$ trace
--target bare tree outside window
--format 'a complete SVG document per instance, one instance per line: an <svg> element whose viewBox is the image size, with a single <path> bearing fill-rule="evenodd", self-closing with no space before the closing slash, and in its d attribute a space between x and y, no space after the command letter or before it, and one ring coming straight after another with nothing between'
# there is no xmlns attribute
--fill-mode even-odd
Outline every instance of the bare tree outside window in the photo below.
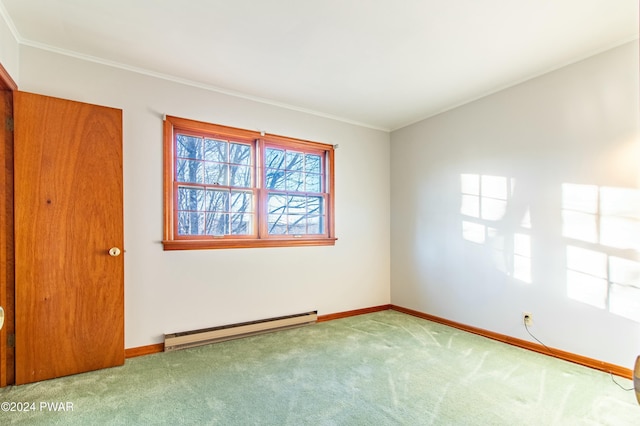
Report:
<svg viewBox="0 0 640 426"><path fill-rule="evenodd" d="M252 187L251 145L223 140L198 137L177 133L175 138L177 158L176 167L176 181L186 183L178 187L178 235L213 235L217 236L250 234L252 232L253 194L239 189Z"/></svg>
<svg viewBox="0 0 640 426"><path fill-rule="evenodd" d="M252 240L266 240L272 238L278 243L259 242L259 246L302 245L325 245L334 243L333 228L333 147L329 145L280 137L270 137L244 130L168 117L165 127L165 153L172 157L164 161L174 169L168 176L165 172L165 187L169 187L170 198L164 200L174 207L165 210L166 227L165 232L173 237L164 239L165 246L173 249L172 240L198 241L191 246L201 248L253 246ZM242 239L249 242L221 242ZM183 128L174 124L186 124ZM181 244L180 249L189 247Z"/></svg>
<svg viewBox="0 0 640 426"><path fill-rule="evenodd" d="M320 155L266 147L266 186L269 191L268 200L268 230L270 234L321 234L323 230L324 203L321 192L322 172L322 159Z"/></svg>

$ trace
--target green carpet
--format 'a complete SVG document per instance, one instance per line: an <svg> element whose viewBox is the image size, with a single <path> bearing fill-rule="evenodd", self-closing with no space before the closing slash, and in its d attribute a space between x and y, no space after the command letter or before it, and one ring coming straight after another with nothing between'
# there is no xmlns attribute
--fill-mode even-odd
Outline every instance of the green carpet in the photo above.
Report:
<svg viewBox="0 0 640 426"><path fill-rule="evenodd" d="M21 403L36 409L29 412L0 412L0 424L12 423L82 425L117 424L125 425L180 424L256 425L640 425L640 409L632 392L625 392L614 384L608 374L500 343L394 311L385 311L181 351L151 355L127 360L125 366L0 390L0 401L17 407ZM61 412L39 404L50 402L72 403L73 411ZM624 387L631 387L631 380L616 378Z"/></svg>

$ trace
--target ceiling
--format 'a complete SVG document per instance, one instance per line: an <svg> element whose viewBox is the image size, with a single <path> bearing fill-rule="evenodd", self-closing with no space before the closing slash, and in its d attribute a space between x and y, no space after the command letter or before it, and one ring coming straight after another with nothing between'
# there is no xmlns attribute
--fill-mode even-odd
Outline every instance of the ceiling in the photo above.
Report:
<svg viewBox="0 0 640 426"><path fill-rule="evenodd" d="M638 0L249 0L0 0L0 9L20 44L38 47L231 94L384 130L393 130L621 44L638 38Z"/></svg>

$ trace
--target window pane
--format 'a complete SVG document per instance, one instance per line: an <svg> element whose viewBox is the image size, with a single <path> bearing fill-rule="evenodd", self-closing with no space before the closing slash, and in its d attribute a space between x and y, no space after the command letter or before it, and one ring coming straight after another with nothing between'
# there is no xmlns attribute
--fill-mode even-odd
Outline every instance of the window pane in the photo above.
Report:
<svg viewBox="0 0 640 426"><path fill-rule="evenodd" d="M313 173L307 173L305 176L305 191L308 192L317 192L317 193L321 192L321 175Z"/></svg>
<svg viewBox="0 0 640 426"><path fill-rule="evenodd" d="M176 179L178 182L203 183L203 169L201 161L185 160L181 159L177 161L176 174Z"/></svg>
<svg viewBox="0 0 640 426"><path fill-rule="evenodd" d="M288 222L288 233L293 235L297 235L306 234L306 220L304 215L289 215L287 220Z"/></svg>
<svg viewBox="0 0 640 426"><path fill-rule="evenodd" d="M269 195L268 202L268 210L269 214L280 214L284 215L286 206L286 197L279 195Z"/></svg>
<svg viewBox="0 0 640 426"><path fill-rule="evenodd" d="M176 153L177 157L187 158L194 159L202 159L202 140L201 138L189 136L178 134L176 137Z"/></svg>
<svg viewBox="0 0 640 426"><path fill-rule="evenodd" d="M270 148L265 148L265 168L285 169L284 159L285 159L284 151L282 150Z"/></svg>
<svg viewBox="0 0 640 426"><path fill-rule="evenodd" d="M307 154L305 160L306 162L305 167L305 171L311 173L322 174L321 163L321 156L311 154Z"/></svg>
<svg viewBox="0 0 640 426"><path fill-rule="evenodd" d="M205 183L209 184L222 185L227 185L227 164L222 164L206 162L204 166L205 170Z"/></svg>
<svg viewBox="0 0 640 426"><path fill-rule="evenodd" d="M307 202L307 211L309 215L324 215L323 202L323 198L321 197L308 197Z"/></svg>
<svg viewBox="0 0 640 426"><path fill-rule="evenodd" d="M207 216L206 233L209 235L225 235L229 233L229 214L225 213L208 213Z"/></svg>
<svg viewBox="0 0 640 426"><path fill-rule="evenodd" d="M303 191L304 187L303 174L298 172L287 172L286 177L286 191Z"/></svg>
<svg viewBox="0 0 640 426"><path fill-rule="evenodd" d="M266 188L276 190L285 190L285 173L283 170L271 169L267 169L266 173L265 186Z"/></svg>
<svg viewBox="0 0 640 426"><path fill-rule="evenodd" d="M235 212L244 212L248 213L253 212L253 195L251 192L231 191L231 207L230 211Z"/></svg>
<svg viewBox="0 0 640 426"><path fill-rule="evenodd" d="M312 216L308 218L307 225L308 225L307 230L308 234L322 234L324 231L323 221L323 217L321 216Z"/></svg>
<svg viewBox="0 0 640 426"><path fill-rule="evenodd" d="M251 164L251 146L246 144L230 143L230 151L229 162L233 164L238 164L247 165Z"/></svg>
<svg viewBox="0 0 640 426"><path fill-rule="evenodd" d="M178 212L178 235L204 235L205 226L204 225L205 217L204 213L198 212Z"/></svg>
<svg viewBox="0 0 640 426"><path fill-rule="evenodd" d="M209 161L220 162L228 162L228 143L225 141L205 139L205 149L204 156L205 160Z"/></svg>
<svg viewBox="0 0 640 426"><path fill-rule="evenodd" d="M299 152L287 151L286 156L286 169L292 171L304 171L304 155Z"/></svg>
<svg viewBox="0 0 640 426"><path fill-rule="evenodd" d="M239 166L231 165L230 168L230 186L241 187L247 188L251 187L251 166Z"/></svg>
<svg viewBox="0 0 640 426"><path fill-rule="evenodd" d="M287 229L286 216L277 214L270 214L268 217L268 230L269 234L287 234Z"/></svg>
<svg viewBox="0 0 640 426"><path fill-rule="evenodd" d="M324 232L324 201L323 197L310 197L293 195L287 196L271 194L268 199L268 214L269 212L268 226L270 234L290 234L294 235L321 234Z"/></svg>
<svg viewBox="0 0 640 426"><path fill-rule="evenodd" d="M229 192L220 190L207 190L206 197L206 211L212 211L225 212L229 211Z"/></svg>
<svg viewBox="0 0 640 426"><path fill-rule="evenodd" d="M204 189L178 187L178 210L193 210L191 211L203 210L204 204L203 205L204 199Z"/></svg>
<svg viewBox="0 0 640 426"><path fill-rule="evenodd" d="M252 234L253 214L231 214L231 235L245 235Z"/></svg>
<svg viewBox="0 0 640 426"><path fill-rule="evenodd" d="M302 215L306 214L306 197L302 196L292 196L288 198L288 206L287 213L291 215L294 214L298 215Z"/></svg>

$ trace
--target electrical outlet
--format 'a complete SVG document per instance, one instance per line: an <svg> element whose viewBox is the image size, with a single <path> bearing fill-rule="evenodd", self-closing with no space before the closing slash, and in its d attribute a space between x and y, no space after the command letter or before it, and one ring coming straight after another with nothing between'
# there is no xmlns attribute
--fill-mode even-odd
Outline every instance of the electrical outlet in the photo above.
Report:
<svg viewBox="0 0 640 426"><path fill-rule="evenodd" d="M533 318L531 313L527 312L523 312L522 317L523 324L527 326L532 326L533 324Z"/></svg>

